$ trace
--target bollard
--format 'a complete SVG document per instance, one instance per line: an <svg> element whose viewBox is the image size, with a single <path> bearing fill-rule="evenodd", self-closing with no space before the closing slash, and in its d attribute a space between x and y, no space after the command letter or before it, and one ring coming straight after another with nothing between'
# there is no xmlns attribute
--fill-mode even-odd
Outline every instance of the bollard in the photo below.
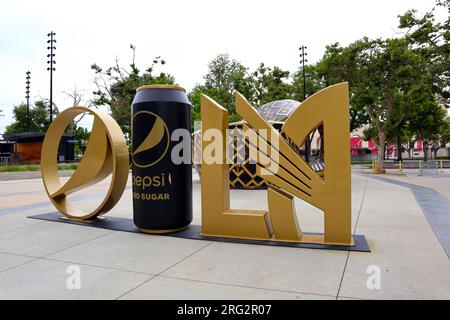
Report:
<svg viewBox="0 0 450 320"><path fill-rule="evenodd" d="M422 176L423 175L422 168L422 160L419 160L419 176Z"/></svg>
<svg viewBox="0 0 450 320"><path fill-rule="evenodd" d="M373 167L373 171L375 174L378 170L378 162L377 160L373 160L372 167Z"/></svg>

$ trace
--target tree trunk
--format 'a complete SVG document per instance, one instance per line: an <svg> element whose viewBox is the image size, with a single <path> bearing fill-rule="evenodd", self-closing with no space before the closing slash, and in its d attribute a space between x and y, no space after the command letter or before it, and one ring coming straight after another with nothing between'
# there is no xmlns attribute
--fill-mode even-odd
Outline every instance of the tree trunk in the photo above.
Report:
<svg viewBox="0 0 450 320"><path fill-rule="evenodd" d="M427 161L428 159L428 142L425 140L423 140L423 144L424 156L424 161Z"/></svg>
<svg viewBox="0 0 450 320"><path fill-rule="evenodd" d="M400 124L397 128L397 159L399 162L402 161L402 148L401 133L401 129Z"/></svg>
<svg viewBox="0 0 450 320"><path fill-rule="evenodd" d="M409 147L408 149L409 159L413 158L412 157L412 152L414 148L415 144L413 141L410 141L408 147Z"/></svg>
<svg viewBox="0 0 450 320"><path fill-rule="evenodd" d="M378 168L377 173L385 173L384 165L385 147L385 132L380 131L378 134L379 139L378 154L377 153L378 159Z"/></svg>
<svg viewBox="0 0 450 320"><path fill-rule="evenodd" d="M311 146L309 135L308 135L306 139L305 140L305 162L309 163L310 154Z"/></svg>

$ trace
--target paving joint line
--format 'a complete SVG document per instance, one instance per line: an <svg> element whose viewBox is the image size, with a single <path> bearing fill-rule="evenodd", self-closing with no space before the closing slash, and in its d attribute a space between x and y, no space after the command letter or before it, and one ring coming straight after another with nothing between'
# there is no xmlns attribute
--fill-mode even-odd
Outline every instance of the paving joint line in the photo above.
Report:
<svg viewBox="0 0 450 320"><path fill-rule="evenodd" d="M105 234L100 235L90 239L82 241L78 243L62 249L59 249L55 251L38 258L46 258L50 256L66 250L71 249L80 245L85 244L91 241L96 240L103 237L107 236L113 233L115 231L110 231Z"/></svg>
<svg viewBox="0 0 450 320"><path fill-rule="evenodd" d="M30 258L37 259L40 257L28 255L23 254L15 253L4 251L0 251L0 254L4 254L17 256Z"/></svg>
<svg viewBox="0 0 450 320"><path fill-rule="evenodd" d="M27 261L11 267L4 270L1 270L0 273L1 274L3 273L17 268L30 263L35 261L39 259L40 258L27 257L30 258L32 259L28 261ZM5 253L8 254L13 255L15 254ZM22 257L26 257L28 256L24 256ZM22 255L17 255L20 256Z"/></svg>
<svg viewBox="0 0 450 320"><path fill-rule="evenodd" d="M339 298L349 299L360 300L376 300L378 299L368 298L353 297L349 296L340 296Z"/></svg>
<svg viewBox="0 0 450 320"><path fill-rule="evenodd" d="M365 185L363 194L360 205L357 218L355 224L353 232L353 234L355 234L359 220L364 202L369 179L366 176L366 183ZM342 285L345 274L347 267L351 251L348 251L344 267L340 281L337 293L335 299L338 300Z"/></svg>
<svg viewBox="0 0 450 320"><path fill-rule="evenodd" d="M157 276L167 271L184 261L191 257L197 253L201 251L216 242L212 241L210 241L205 245L195 251L182 259L178 261L174 264L170 266L155 275Z"/></svg>
<svg viewBox="0 0 450 320"><path fill-rule="evenodd" d="M154 275L149 278L150 279L145 280L139 284L132 288L128 290L124 293L119 295L118 297L114 298L114 300L118 300L125 296L131 292L135 290L145 284L149 282L153 279L156 278L156 275Z"/></svg>
<svg viewBox="0 0 450 320"><path fill-rule="evenodd" d="M40 221L36 220L36 223L31 224L14 228L15 229L8 230L4 232L0 232L0 237L6 234L20 230L26 228L37 225L41 224L47 221L42 220Z"/></svg>
<svg viewBox="0 0 450 320"><path fill-rule="evenodd" d="M367 177L366 182L364 189L363 194L360 205L357 218L355 224L353 231L353 234L357 233L356 232L357 226L359 222L360 217L363 205L365 198L366 193L368 184L369 183L369 179Z"/></svg>
<svg viewBox="0 0 450 320"><path fill-rule="evenodd" d="M156 274L139 271L130 270L118 268L111 267L107 267L98 265L83 263L68 260L45 257L39 257L13 253L0 251L0 254L30 258L31 260L9 268L4 270L0 271L2 273L9 270L28 263L39 260L45 261L58 262L68 263L76 265L85 266L89 267L105 269L113 271L117 271L124 272L133 273L150 276L154 276Z"/></svg>
<svg viewBox="0 0 450 320"><path fill-rule="evenodd" d="M69 263L75 265L104 269L114 271L133 273L150 276L155 276L155 274L138 271L128 270L119 268L109 267L102 266L98 265L83 263L68 260L51 258L47 258L43 257L45 258L37 258L38 260L42 260L54 262L58 262Z"/></svg>
<svg viewBox="0 0 450 320"><path fill-rule="evenodd" d="M195 251L182 259L178 261L174 264L168 267L156 274L152 277L143 282L131 289L122 294L113 300L118 300L126 295L131 292L135 290L155 278L159 275L177 265L182 262L191 257L200 251L211 245L214 242L210 242Z"/></svg>
<svg viewBox="0 0 450 320"><path fill-rule="evenodd" d="M212 284L224 286L243 288L261 290L271 291L285 293L290 293L308 295L313 295L327 297L335 298L335 296L330 294L316 293L298 291L267 288L262 287L246 286L237 284L225 283L216 282L203 280L190 279L171 276L159 275L155 275L155 278L158 277L178 280L208 284Z"/></svg>

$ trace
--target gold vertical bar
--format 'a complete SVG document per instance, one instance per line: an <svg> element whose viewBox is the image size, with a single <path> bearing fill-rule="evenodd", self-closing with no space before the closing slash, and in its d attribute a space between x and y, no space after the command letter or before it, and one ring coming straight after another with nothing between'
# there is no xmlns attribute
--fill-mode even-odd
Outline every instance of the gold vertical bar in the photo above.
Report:
<svg viewBox="0 0 450 320"><path fill-rule="evenodd" d="M302 232L296 216L295 207L293 196L277 188L269 187L268 190L268 195L269 213L275 238L277 240L299 242L302 238Z"/></svg>
<svg viewBox="0 0 450 320"><path fill-rule="evenodd" d="M209 236L247 238L253 239L268 240L271 238L271 229L267 211L265 210L252 210L230 209L229 168L226 159L226 150L228 149L226 131L228 127L228 112L213 100L203 94L201 98L202 136L202 162L201 166L202 174L201 184L202 196L202 234ZM211 143L215 143L222 155L219 163L209 163L205 158L206 154L205 150ZM213 141L205 141L205 136L211 133L215 133L215 137ZM220 146L215 139L221 139Z"/></svg>

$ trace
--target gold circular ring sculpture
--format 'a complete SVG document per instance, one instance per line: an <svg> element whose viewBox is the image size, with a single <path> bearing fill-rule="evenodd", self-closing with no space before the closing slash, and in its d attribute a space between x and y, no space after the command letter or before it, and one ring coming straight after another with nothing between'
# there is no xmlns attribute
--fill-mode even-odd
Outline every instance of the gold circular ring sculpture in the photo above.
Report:
<svg viewBox="0 0 450 320"><path fill-rule="evenodd" d="M112 117L106 113L79 106L66 109L55 118L48 129L43 142L41 154L41 171L44 184L47 194L55 206L64 216L74 220L87 220L94 219L112 209L120 199L126 186L129 169L129 157L127 144L122 130ZM58 146L66 128L74 118L83 113L94 115L94 121L89 141L83 157L76 170L66 183L62 185L58 175L57 164ZM104 179L112 173L111 181L106 195L97 208L90 212L84 212L71 203L67 196L72 193L94 184Z"/></svg>

